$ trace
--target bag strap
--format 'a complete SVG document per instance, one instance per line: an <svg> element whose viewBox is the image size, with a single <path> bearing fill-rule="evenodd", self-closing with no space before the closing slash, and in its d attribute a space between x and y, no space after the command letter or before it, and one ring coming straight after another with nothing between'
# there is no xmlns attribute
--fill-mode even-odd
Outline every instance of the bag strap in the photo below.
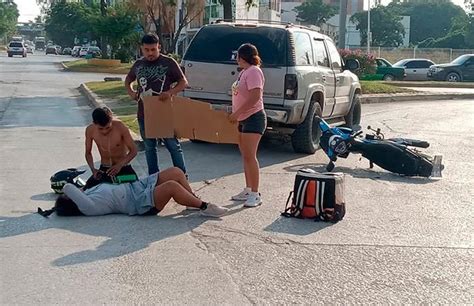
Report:
<svg viewBox="0 0 474 306"><path fill-rule="evenodd" d="M294 192L292 191L291 191L287 199L284 212L281 213L281 216L288 217L292 217L293 215L290 211L293 207L290 205L289 207L288 205L290 201L290 199Z"/></svg>

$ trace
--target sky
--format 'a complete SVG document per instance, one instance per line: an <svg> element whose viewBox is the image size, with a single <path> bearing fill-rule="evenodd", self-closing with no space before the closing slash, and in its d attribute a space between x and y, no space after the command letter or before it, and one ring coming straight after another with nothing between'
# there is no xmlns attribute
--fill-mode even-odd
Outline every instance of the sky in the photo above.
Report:
<svg viewBox="0 0 474 306"><path fill-rule="evenodd" d="M40 15L40 9L36 2L36 0L14 0L14 1L17 5L20 15L18 21L21 22L27 22L30 20L34 20L36 16Z"/></svg>
<svg viewBox="0 0 474 306"><path fill-rule="evenodd" d="M40 9L36 2L36 0L15 0L13 1L17 4L20 14L19 21L22 22L26 22L30 20L34 20L34 18L40 14ZM454 3L463 7L464 1L465 0L450 0ZM385 4L389 2L391 1L389 0L383 0L381 1ZM372 3L375 1L371 1Z"/></svg>

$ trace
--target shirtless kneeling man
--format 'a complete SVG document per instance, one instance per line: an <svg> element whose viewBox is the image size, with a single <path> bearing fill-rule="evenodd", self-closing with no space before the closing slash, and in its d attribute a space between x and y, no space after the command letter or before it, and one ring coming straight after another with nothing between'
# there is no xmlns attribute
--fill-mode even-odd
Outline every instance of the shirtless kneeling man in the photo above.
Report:
<svg viewBox="0 0 474 306"><path fill-rule="evenodd" d="M113 117L111 110L107 107L97 107L92 114L93 123L86 128L85 155L86 161L92 172L92 176L88 180L84 189L88 189L104 182L111 183L120 183L121 181L116 179L122 177L127 182L138 180L138 176L129 163L137 154L137 149L127 126L121 121ZM92 147L94 141L100 153L101 161L101 165L99 169L95 169L92 153Z"/></svg>

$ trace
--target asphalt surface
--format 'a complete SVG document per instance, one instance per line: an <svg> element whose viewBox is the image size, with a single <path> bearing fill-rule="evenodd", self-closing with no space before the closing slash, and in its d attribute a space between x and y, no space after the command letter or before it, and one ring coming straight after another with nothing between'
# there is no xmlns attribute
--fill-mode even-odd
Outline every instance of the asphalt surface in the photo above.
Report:
<svg viewBox="0 0 474 306"><path fill-rule="evenodd" d="M104 75L63 72L56 63L64 57L35 55L25 58L7 58L5 52L0 55L0 304L306 304L401 303L471 304L473 300L473 198L474 100L377 104L363 105L363 124L381 128L390 137L406 136L427 140L432 144L425 152L443 154L445 167L442 180L400 177L376 168L368 170L368 162L355 155L337 162L336 170L346 173L345 193L347 212L345 219L337 224L316 223L309 220L280 218L297 169L308 166L322 171L328 159L320 151L311 156L295 154L287 142L277 139L267 139L260 145L259 158L262 169L261 188L264 204L258 208L245 209L227 199L242 188L244 180L238 151L236 146L182 143L192 184L201 198L232 208L231 213L220 220L209 219L172 203L157 217L104 216L64 218L53 216L47 219L34 213L37 207L50 208L55 198L49 186L49 178L54 172L69 167L84 167L84 129L90 120L91 108L76 89L82 82L102 79ZM146 174L144 156L142 152L133 162L140 175ZM165 168L171 164L166 150L160 149L160 167Z"/></svg>

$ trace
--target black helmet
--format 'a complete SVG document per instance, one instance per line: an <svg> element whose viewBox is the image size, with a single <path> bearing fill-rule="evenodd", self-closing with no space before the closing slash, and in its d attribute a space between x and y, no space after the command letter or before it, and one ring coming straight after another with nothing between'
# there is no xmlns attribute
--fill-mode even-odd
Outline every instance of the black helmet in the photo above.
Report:
<svg viewBox="0 0 474 306"><path fill-rule="evenodd" d="M82 185L81 181L78 180L81 178L75 179L81 174L85 173L85 170L79 170L75 168L68 168L68 169L57 172L50 178L51 186L51 187L55 193L61 194L63 193L62 189L66 183L71 183L77 185Z"/></svg>

